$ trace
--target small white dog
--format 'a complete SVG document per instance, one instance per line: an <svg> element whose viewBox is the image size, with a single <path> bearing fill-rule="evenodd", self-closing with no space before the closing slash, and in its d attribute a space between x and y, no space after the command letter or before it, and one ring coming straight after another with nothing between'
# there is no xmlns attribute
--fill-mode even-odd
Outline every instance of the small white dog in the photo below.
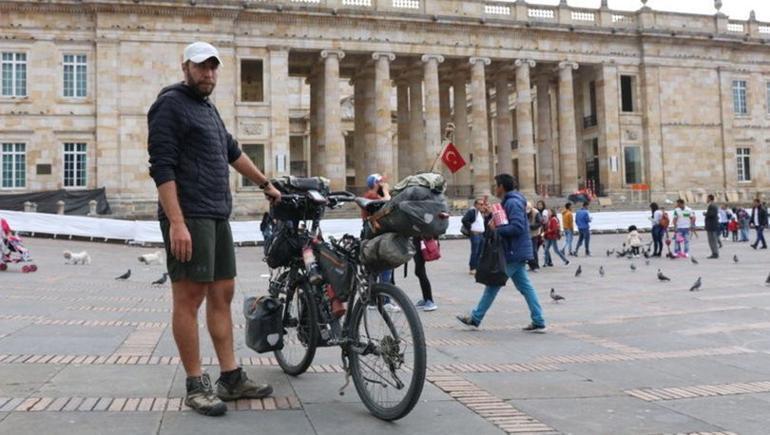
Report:
<svg viewBox="0 0 770 435"><path fill-rule="evenodd" d="M155 264L164 265L163 251L155 251L157 252L144 254L138 257L139 261L147 265Z"/></svg>
<svg viewBox="0 0 770 435"><path fill-rule="evenodd" d="M91 258L89 254L85 251L80 252L78 253L74 253L70 251L66 250L63 253L63 255L65 260L65 264L71 264L75 265L80 264L85 265L91 263Z"/></svg>

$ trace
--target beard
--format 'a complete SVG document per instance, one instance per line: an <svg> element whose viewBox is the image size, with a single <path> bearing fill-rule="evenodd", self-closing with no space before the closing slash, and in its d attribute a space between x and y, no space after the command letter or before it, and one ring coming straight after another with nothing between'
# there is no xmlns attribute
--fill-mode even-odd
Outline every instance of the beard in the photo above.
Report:
<svg viewBox="0 0 770 435"><path fill-rule="evenodd" d="M192 75L188 73L185 73L185 83L193 89L197 93L202 97L207 97L211 95L216 85L214 82L197 81L193 79Z"/></svg>

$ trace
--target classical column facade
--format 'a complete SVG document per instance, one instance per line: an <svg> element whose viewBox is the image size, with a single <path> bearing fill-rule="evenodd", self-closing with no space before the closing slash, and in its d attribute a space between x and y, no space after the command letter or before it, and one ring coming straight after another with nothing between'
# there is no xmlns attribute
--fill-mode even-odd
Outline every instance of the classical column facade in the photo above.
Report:
<svg viewBox="0 0 770 435"><path fill-rule="evenodd" d="M440 116L440 127L442 132L442 136L447 124L451 121L451 112L450 93L451 81L444 79L442 81L440 77L439 86Z"/></svg>
<svg viewBox="0 0 770 435"><path fill-rule="evenodd" d="M558 68L559 80L559 129L560 151L561 186L563 196L567 196L578 189L578 170L577 147L575 108L573 81L573 71L578 69L577 62L559 62Z"/></svg>
<svg viewBox="0 0 770 435"><path fill-rule="evenodd" d="M376 127L377 123L375 97L375 85L373 65L368 65L360 79L362 82L363 92L364 118L363 123L364 149L362 166L364 170L363 182L360 186L365 186L366 177L372 173L379 172L376 156L377 136Z"/></svg>
<svg viewBox="0 0 770 435"><path fill-rule="evenodd" d="M537 183L549 186L555 183L553 175L553 160L551 127L550 84L550 77L546 75L540 75L536 81L537 93L537 140L538 172Z"/></svg>
<svg viewBox="0 0 770 435"><path fill-rule="evenodd" d="M471 93L472 101L471 124L473 128L471 134L471 146L473 153L473 183L474 195L478 196L490 194L491 178L489 167L488 143L489 141L485 69L491 62L490 58L473 57L469 59L471 66Z"/></svg>
<svg viewBox="0 0 770 435"><path fill-rule="evenodd" d="M322 130L324 135L325 156L323 168L324 176L330 179L332 190L344 190L346 186L345 161L345 147L341 127L340 99L339 84L340 77L339 70L339 62L344 56L344 52L337 50L322 50L321 55L324 65L324 94L323 98L324 114L324 121Z"/></svg>
<svg viewBox="0 0 770 435"><path fill-rule="evenodd" d="M522 193L532 195L535 191L535 153L533 139L533 132L532 101L530 85L530 69L535 66L535 61L528 59L518 59L515 61L516 71L516 90L517 94L516 115L517 119L518 161L519 187Z"/></svg>
<svg viewBox="0 0 770 435"><path fill-rule="evenodd" d="M355 186L359 188L365 186L367 174L366 161L367 161L366 154L366 115L365 111L366 107L366 78L360 75L354 78L351 82L354 88L354 155L357 157L354 159L355 179Z"/></svg>
<svg viewBox="0 0 770 435"><path fill-rule="evenodd" d="M401 79L396 82L397 96L397 127L398 149L398 160L397 177L399 180L412 173L411 165L412 157L409 141L410 137L409 88L409 84L405 79Z"/></svg>
<svg viewBox="0 0 770 435"><path fill-rule="evenodd" d="M323 144L324 136L322 129L323 123L323 106L324 84L323 78L316 67L307 80L310 86L310 149L311 159L309 163L310 167L310 175L317 176L323 175L324 165L324 148Z"/></svg>
<svg viewBox="0 0 770 435"><path fill-rule="evenodd" d="M456 184L465 186L472 185L471 174L470 155L472 151L470 144L468 123L466 83L467 83L467 73L464 69L455 72L453 79L453 121L455 125L454 138L454 142L461 154L468 164L454 175Z"/></svg>
<svg viewBox="0 0 770 435"><path fill-rule="evenodd" d="M430 168L440 151L442 138L440 103L440 95L438 71L438 64L444 61L444 57L439 55L427 54L421 57L424 68L424 78L425 106L423 111L425 119L425 140L424 144L425 154L422 167Z"/></svg>
<svg viewBox="0 0 770 435"><path fill-rule="evenodd" d="M505 69L497 74L495 79L496 107L497 162L497 172L512 174L513 170L511 144L513 134L511 113L510 108L510 96L508 75L510 70Z"/></svg>
<svg viewBox="0 0 770 435"><path fill-rule="evenodd" d="M288 58L289 52L287 47L269 47L270 97L271 154L272 158L273 176L284 176L290 174L290 166L289 111L289 92L288 88L289 78L289 71Z"/></svg>
<svg viewBox="0 0 770 435"><path fill-rule="evenodd" d="M599 153L600 179L604 181L606 191L614 191L622 187L623 183L621 176L620 164L623 160L620 140L619 97L618 71L616 65L602 64L600 72L600 79L597 84L597 106L599 125ZM610 159L619 163L614 172L609 164Z"/></svg>
<svg viewBox="0 0 770 435"><path fill-rule="evenodd" d="M391 133L391 115L390 98L391 94L390 63L395 59L395 55L391 53L376 52L372 54L375 65L374 84L375 96L375 116L376 156L377 172L381 174L392 178L395 177L393 165L393 153Z"/></svg>
<svg viewBox="0 0 770 435"><path fill-rule="evenodd" d="M409 144L408 151L411 157L411 161L409 167L410 173L414 173L418 171L424 171L428 169L423 163L427 160L424 143L425 137L423 113L422 78L416 74L409 77L409 106L410 110L409 129Z"/></svg>

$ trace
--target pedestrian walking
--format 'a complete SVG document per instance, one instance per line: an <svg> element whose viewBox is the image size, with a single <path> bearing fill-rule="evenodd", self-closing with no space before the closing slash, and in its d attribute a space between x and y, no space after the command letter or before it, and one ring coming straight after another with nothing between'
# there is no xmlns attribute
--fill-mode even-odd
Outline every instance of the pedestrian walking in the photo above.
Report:
<svg viewBox="0 0 770 435"><path fill-rule="evenodd" d="M575 256L578 256L578 252L581 246L585 242L585 255L590 257L590 225L592 218L588 209L589 205L588 201L583 203L581 210L580 208L575 217L576 224L579 232L579 237L575 252Z"/></svg>
<svg viewBox="0 0 770 435"><path fill-rule="evenodd" d="M762 204L758 198L755 198L754 201L750 220L750 224L756 231L756 241L750 246L756 250L760 242L762 243L762 249L767 249L767 245L763 233L768 224L768 215L766 207Z"/></svg>
<svg viewBox="0 0 770 435"><path fill-rule="evenodd" d="M717 259L719 255L720 244L719 239L721 231L721 212L715 202L715 198L713 194L709 194L707 197L707 209L704 213L705 219L705 230L707 234L709 246L712 254L706 258L713 259Z"/></svg>
<svg viewBox="0 0 770 435"><path fill-rule="evenodd" d="M731 220L728 224L728 230L730 233L732 237L732 241L735 242L739 242L738 235L739 226L736 215Z"/></svg>
<svg viewBox="0 0 770 435"><path fill-rule="evenodd" d="M496 231L501 238L505 254L506 272L526 301L530 312L531 323L522 330L530 332L545 332L546 326L541 307L535 290L528 276L525 265L532 255L531 240L529 229L529 221L526 210L526 199L516 189L516 182L514 177L508 174L500 174L495 177L496 187L496 196L501 199L509 223L499 227L494 226L494 220L490 221L489 227L490 231ZM486 286L479 302L470 315L461 315L456 317L462 324L478 327L494 301L501 287L495 286Z"/></svg>
<svg viewBox="0 0 770 435"><path fill-rule="evenodd" d="M467 211L461 220L462 227L468 235L470 241L471 247L469 263L469 273L474 276L478 263L481 249L483 242L483 237L485 226L485 221L484 216L488 214L486 198L477 198L474 202L474 206Z"/></svg>
<svg viewBox="0 0 770 435"><path fill-rule="evenodd" d="M718 217L720 232L722 238L728 238L728 228L727 228L730 218L731 218L730 213L725 204L722 204L718 212Z"/></svg>
<svg viewBox="0 0 770 435"><path fill-rule="evenodd" d="M691 231L695 224L695 215L691 209L685 205L685 201L681 198L677 200L677 206L673 213L673 224L676 230L675 239L675 250L674 255L680 257L689 257L689 240Z"/></svg>
<svg viewBox="0 0 770 435"><path fill-rule="evenodd" d="M422 294L422 299L416 302L416 307L426 312L435 311L438 307L433 298L431 283L427 275L426 266L426 260L423 254L424 243L423 238L415 237L412 239L415 250L414 260L415 266L415 274L418 278ZM438 239L433 239L437 247L438 245Z"/></svg>
<svg viewBox="0 0 770 435"><path fill-rule="evenodd" d="M572 210L572 203L567 201L562 212L562 223L565 241L561 251L562 255L567 255L574 256L573 247L574 227L574 216Z"/></svg>
<svg viewBox="0 0 770 435"><path fill-rule="evenodd" d="M549 210L549 215L548 222L545 228L544 235L545 242L544 255L544 261L546 266L552 267L553 265L551 254L551 249L560 257L566 267L570 262L558 248L558 241L561 237L561 225L554 210Z"/></svg>
<svg viewBox="0 0 770 435"><path fill-rule="evenodd" d="M531 203L527 201L527 215L529 223L529 232L532 244L532 257L529 263L530 270L535 272L540 268L539 263L539 257L538 253L539 247L542 242L543 222L541 214L537 208L533 208Z"/></svg>
<svg viewBox="0 0 770 435"><path fill-rule="evenodd" d="M661 257L663 246L663 230L661 224L661 220L663 216L663 212L655 201L650 204L651 215L650 220L652 224L651 234L653 242L653 250L652 257Z"/></svg>
<svg viewBox="0 0 770 435"><path fill-rule="evenodd" d="M186 376L185 405L202 414L212 416L224 414L228 409L223 400L258 399L269 395L273 392L271 385L259 384L248 378L235 359L231 305L235 289L236 261L229 219L232 209L229 166L257 185L271 201L279 201L281 194L240 148L226 128L210 97L216 86L221 63L218 50L206 42L196 42L184 48L182 68L185 81L163 88L148 112L148 146L150 173L157 187L159 203L158 216L167 256L167 266L172 288L172 331ZM214 388L201 366L199 343L198 310L206 300L207 326L219 361L220 375Z"/></svg>
<svg viewBox="0 0 770 435"><path fill-rule="evenodd" d="M737 210L736 215L737 215L740 233L739 242L749 242L749 231L750 229L751 217L749 213L746 209L741 207Z"/></svg>

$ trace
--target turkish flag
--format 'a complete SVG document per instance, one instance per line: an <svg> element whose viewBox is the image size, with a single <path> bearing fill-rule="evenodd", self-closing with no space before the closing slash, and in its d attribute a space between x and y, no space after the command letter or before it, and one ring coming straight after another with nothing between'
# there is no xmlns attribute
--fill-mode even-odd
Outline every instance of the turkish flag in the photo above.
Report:
<svg viewBox="0 0 770 435"><path fill-rule="evenodd" d="M450 141L445 148L441 156L441 160L448 168L452 173L455 173L467 164L461 155L458 149Z"/></svg>

